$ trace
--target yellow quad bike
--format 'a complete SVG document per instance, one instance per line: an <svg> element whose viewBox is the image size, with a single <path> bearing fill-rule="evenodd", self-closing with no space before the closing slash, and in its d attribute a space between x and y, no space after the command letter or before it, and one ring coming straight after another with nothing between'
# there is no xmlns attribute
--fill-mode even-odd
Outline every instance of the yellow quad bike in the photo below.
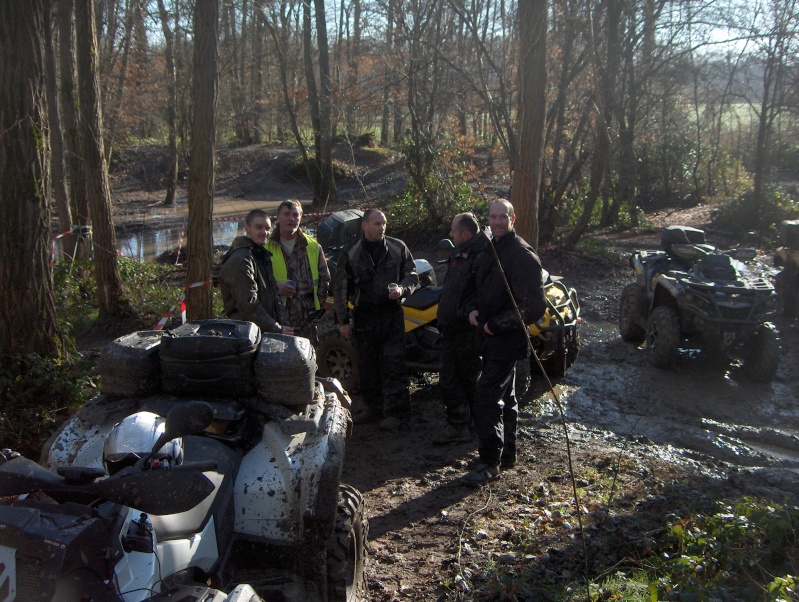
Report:
<svg viewBox="0 0 799 602"><path fill-rule="evenodd" d="M580 308L576 292L573 288L567 288L559 278L547 275L545 286L547 309L541 320L529 326L531 342L548 375L559 377L563 376L576 359L579 352L580 342L579 338ZM408 371L413 374L439 372L440 365L441 334L437 326L437 311L442 288L437 283L433 266L426 260L418 258L415 262L420 279L420 288L403 301L406 339L406 359ZM338 378L347 391L355 391L359 381L357 354L353 341L344 339L340 334L336 325L320 333L317 353L318 375ZM538 369L535 358L518 362L516 382L517 396L522 397L530 386L531 373L536 374ZM329 310L333 308L333 298L329 296L326 305Z"/></svg>

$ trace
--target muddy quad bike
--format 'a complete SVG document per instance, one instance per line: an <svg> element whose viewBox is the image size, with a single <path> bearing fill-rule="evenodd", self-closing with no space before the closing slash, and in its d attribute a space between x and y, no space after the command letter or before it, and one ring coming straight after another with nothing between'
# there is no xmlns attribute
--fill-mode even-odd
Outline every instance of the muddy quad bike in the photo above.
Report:
<svg viewBox="0 0 799 602"><path fill-rule="evenodd" d="M763 278L747 278L737 269L733 260L744 261L754 259L755 249L736 249L721 251L705 243L703 230L682 226L669 226L661 232L662 251L639 250L631 255L630 262L636 274L636 282L626 286L621 293L619 323L620 333L625 340L639 344L645 341L649 363L660 368L670 368L675 364L680 346L700 347L726 363L731 353L740 352L745 370L755 381L768 382L774 379L779 364L780 350L778 334L774 326L765 320L776 312L777 300L773 286Z"/></svg>
<svg viewBox="0 0 799 602"><path fill-rule="evenodd" d="M101 393L82 408L55 433L44 447L41 463L51 471L82 470L104 473L110 462L126 451L135 460L146 454L135 432L119 431L142 414L168 417L174 408L201 401L212 409L211 423L182 437L183 464L207 466L202 473L213 484L212 493L201 503L169 512L148 511L134 495L121 512L125 523L114 532L115 548L126 549L132 530L141 533L144 556L109 557L110 578L124 594L114 601L174 600L165 596L172 587L202 584L224 591L239 583L248 583L264 600L307 601L354 601L364 596L367 524L363 499L358 491L340 482L347 439L351 431L350 398L337 381L316 377L315 351L306 338L274 334L262 335L255 324L231 320L202 320L185 324L169 332L149 331L133 333L111 343L101 357Z"/></svg>
<svg viewBox="0 0 799 602"><path fill-rule="evenodd" d="M165 553L166 542L156 538L151 517L166 516L185 527L190 526L186 516L199 515L191 510L212 503L218 488L205 473L212 474L218 470L219 463L210 460L164 466L169 454L158 454L165 442L171 451L182 450L183 437L193 435L212 423L213 411L206 403L188 401L173 408L162 425L163 429L145 455L108 478L103 468L63 466L54 474L33 461L5 450L0 459L0 495L5 499L0 509L0 570L4 584L2 600L70 602L92 601L255 602L261 600L249 584L238 585L227 594L198 580L174 579L176 571L208 565L213 542L211 528L196 532L193 551L183 535L169 540L170 553ZM160 587L161 576L173 580L169 587Z"/></svg>
<svg viewBox="0 0 799 602"><path fill-rule="evenodd" d="M553 376L563 376L576 359L580 348L579 330L580 308L576 290L565 286L559 277L546 275L545 288L547 307L545 315L535 324L529 325L530 340L547 373ZM410 373L434 373L440 370L441 334L437 326L438 303L441 293L433 266L426 259L416 259L415 263L421 286L403 302L406 339L406 363ZM353 341L344 339L340 334L336 325L330 324L320 335L317 351L320 375L338 378L346 390L356 390L359 380L357 355ZM332 214L326 221L325 231L330 230L330 241L350 240L343 232L354 221L361 217L354 213L343 215ZM530 384L532 374L539 370L534 358L517 363L516 391L519 398L525 394ZM450 240L444 239L437 245L448 253L454 248ZM328 298L328 310L333 308L333 299ZM332 256L338 251L334 248ZM338 235L335 228L340 228Z"/></svg>

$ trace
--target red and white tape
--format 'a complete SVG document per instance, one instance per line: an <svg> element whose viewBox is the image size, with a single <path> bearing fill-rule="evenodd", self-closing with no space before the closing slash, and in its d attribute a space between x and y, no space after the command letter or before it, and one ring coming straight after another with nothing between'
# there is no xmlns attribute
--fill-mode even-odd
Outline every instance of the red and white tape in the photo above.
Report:
<svg viewBox="0 0 799 602"><path fill-rule="evenodd" d="M70 231L63 232L53 237L51 241L51 247L50 268L54 267L55 259L56 243L55 241L72 233L71 229Z"/></svg>
<svg viewBox="0 0 799 602"><path fill-rule="evenodd" d="M212 280L205 280L207 281L195 282L185 287L176 303L171 307L153 329L157 331L163 329L174 312L179 308L181 319L181 324L186 323L186 295L189 289L204 286L209 286L212 284Z"/></svg>

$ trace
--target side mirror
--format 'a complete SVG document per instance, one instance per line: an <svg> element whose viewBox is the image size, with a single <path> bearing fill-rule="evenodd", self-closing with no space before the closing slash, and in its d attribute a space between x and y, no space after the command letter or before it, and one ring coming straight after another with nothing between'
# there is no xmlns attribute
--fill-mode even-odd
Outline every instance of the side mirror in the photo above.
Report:
<svg viewBox="0 0 799 602"><path fill-rule="evenodd" d="M169 441L176 438L201 432L213 422L213 411L209 403L198 401L189 401L174 405L169 411L166 417L164 433L158 439L151 450L150 457L154 454Z"/></svg>

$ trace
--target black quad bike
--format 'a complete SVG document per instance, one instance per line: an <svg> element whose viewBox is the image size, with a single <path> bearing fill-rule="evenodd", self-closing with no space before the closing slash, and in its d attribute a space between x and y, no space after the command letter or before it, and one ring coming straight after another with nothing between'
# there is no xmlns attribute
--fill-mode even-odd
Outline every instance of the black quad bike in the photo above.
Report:
<svg viewBox="0 0 799 602"><path fill-rule="evenodd" d="M780 355L780 345L777 330L766 320L776 312L777 296L772 285L766 279L746 277L736 266L736 262L752 260L756 254L756 250L741 248L723 251L705 243L705 233L701 230L684 226L670 226L661 231L661 251L638 250L631 255L630 262L636 274L636 281L623 289L620 302L619 328L623 339L639 344L645 341L649 362L658 368L670 368L675 364L679 347L700 347L725 364L733 352L742 358L745 372L755 381L770 382L776 376Z"/></svg>

